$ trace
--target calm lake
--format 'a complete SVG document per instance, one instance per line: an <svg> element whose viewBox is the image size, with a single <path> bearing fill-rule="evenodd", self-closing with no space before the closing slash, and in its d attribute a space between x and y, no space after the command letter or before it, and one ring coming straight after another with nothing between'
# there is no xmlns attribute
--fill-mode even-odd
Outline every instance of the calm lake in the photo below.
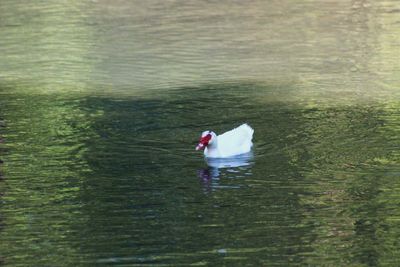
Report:
<svg viewBox="0 0 400 267"><path fill-rule="evenodd" d="M35 1L0 0L0 265L13 266L368 266L400 266L400 2L396 0L280 1L151 0L147 1L109 0L78 1L40 0ZM211 129L220 134L246 122L255 129L253 156L241 164L227 166L209 165L195 147L202 131Z"/></svg>

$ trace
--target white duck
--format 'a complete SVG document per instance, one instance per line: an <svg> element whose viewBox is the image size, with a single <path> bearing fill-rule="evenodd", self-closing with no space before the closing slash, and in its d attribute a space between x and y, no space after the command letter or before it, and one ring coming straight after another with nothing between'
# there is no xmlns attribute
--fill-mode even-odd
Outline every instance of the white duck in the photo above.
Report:
<svg viewBox="0 0 400 267"><path fill-rule="evenodd" d="M253 144L252 139L254 131L248 124L242 124L242 125L234 129L217 136L214 132L210 131L204 131L201 136L199 143L196 148L196 150L204 149L204 153L205 157L210 158L224 158L231 157L243 154L250 152Z"/></svg>

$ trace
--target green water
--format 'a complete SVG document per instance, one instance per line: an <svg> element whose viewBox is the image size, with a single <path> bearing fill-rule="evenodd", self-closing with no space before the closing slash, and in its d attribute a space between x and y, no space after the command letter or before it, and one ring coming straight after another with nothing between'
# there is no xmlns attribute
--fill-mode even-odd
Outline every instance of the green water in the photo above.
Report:
<svg viewBox="0 0 400 267"><path fill-rule="evenodd" d="M0 166L0 264L8 266L190 266L398 266L400 262L400 207L400 55L400 4L396 1L298 1L248 1L244 2L212 1L34 1L3 1L0 5L0 157L3 162ZM209 129L221 133L247 121L255 130L253 156L240 166L223 168L210 167L194 148L201 132Z"/></svg>

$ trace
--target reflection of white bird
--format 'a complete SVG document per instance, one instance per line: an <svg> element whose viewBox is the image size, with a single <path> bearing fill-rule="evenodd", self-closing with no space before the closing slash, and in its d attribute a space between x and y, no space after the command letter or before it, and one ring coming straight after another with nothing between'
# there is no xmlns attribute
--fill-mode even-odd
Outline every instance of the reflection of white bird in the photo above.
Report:
<svg viewBox="0 0 400 267"><path fill-rule="evenodd" d="M244 124L234 129L217 136L214 132L210 131L206 131L202 133L199 143L196 148L196 150L204 149L204 153L205 157L210 158L224 158L231 157L251 152L252 144L252 138L254 131L248 124Z"/></svg>
<svg viewBox="0 0 400 267"><path fill-rule="evenodd" d="M219 169L223 169L228 168L228 169L245 166L251 165L253 162L253 153L249 152L249 153L242 154L235 156L224 158L215 158L207 157L206 160L207 165L213 168Z"/></svg>
<svg viewBox="0 0 400 267"><path fill-rule="evenodd" d="M240 180L236 180L236 182L227 184L224 183L224 178L232 179L242 179L252 175L252 165L254 164L253 157L253 153L247 153L236 156L225 158L206 158L206 162L209 167L198 171L198 175L204 188L206 192L210 192L217 189L224 189L240 188L241 184Z"/></svg>

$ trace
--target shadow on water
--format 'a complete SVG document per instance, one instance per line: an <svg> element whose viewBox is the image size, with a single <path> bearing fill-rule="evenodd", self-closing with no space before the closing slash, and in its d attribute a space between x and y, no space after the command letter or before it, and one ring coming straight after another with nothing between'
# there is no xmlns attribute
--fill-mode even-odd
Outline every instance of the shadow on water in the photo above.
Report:
<svg viewBox="0 0 400 267"><path fill-rule="evenodd" d="M5 152L2 146L4 142L3 135L5 124L4 119L0 117L0 183L3 183L4 179L2 168L2 166L4 163L4 161L2 159ZM0 235L4 227L4 220L3 215L0 211ZM0 190L0 202L2 202L2 198L4 194L4 190ZM0 254L0 265L3 264L5 264L3 257Z"/></svg>
<svg viewBox="0 0 400 267"><path fill-rule="evenodd" d="M18 261L13 255L28 254L35 255L38 249L75 260L78 256L86 262L140 264L182 264L201 263L213 265L286 265L294 262L298 264L359 264L373 265L381 262L390 263L395 260L386 252L394 250L400 230L395 223L399 215L396 208L399 184L393 177L398 177L397 132L399 128L397 106L376 105L320 107L261 100L257 95L274 90L268 86L248 83L205 86L179 89L152 97L122 98L95 97L58 99L42 96L25 98L9 96L5 115L10 123L6 133L9 152L5 155L7 164L7 199L1 210L8 222L2 236L20 238L17 248L1 237L6 260ZM247 122L255 128L254 157L238 162L204 162L203 155L193 150L200 133L207 128L221 133L243 122ZM30 240L27 236L37 236L33 248ZM27 257L38 265L46 261ZM21 222L28 223L28 228L21 229Z"/></svg>
<svg viewBox="0 0 400 267"><path fill-rule="evenodd" d="M103 241L89 243L101 255L107 255L109 249L104 243L121 245L121 237L128 234L131 240L131 250L126 255L121 251L115 254L115 260L138 262L140 257L150 261L157 254L160 262L185 264L204 261L217 264L230 260L215 251L225 250L232 257L256 264L273 261L283 263L292 260L299 261L302 253L310 252L313 235L309 235L311 225L303 223L302 206L298 195L305 194L303 187L296 187L295 183L304 179L297 166L290 163L284 149L295 144L281 138L300 127L301 111L276 103L270 103L266 106L253 102L253 92L270 89L254 84L231 84L178 89L168 94L149 99L125 99L87 98L81 107L88 114L101 112L102 116L92 121L90 128L94 135L85 146L89 149L83 155L91 170L90 176L83 180L82 201L89 204L84 208L90 211L93 232L89 236L104 237ZM204 162L203 155L193 150L199 134L206 128L221 133L246 121L256 129L254 157L228 162ZM108 221L99 234L95 221ZM196 175L200 175L201 187L197 182ZM282 222L287 227L281 228Z"/></svg>
<svg viewBox="0 0 400 267"><path fill-rule="evenodd" d="M134 239L158 240L155 244L141 247L149 259L155 254L173 256L171 260L185 263L203 260L216 263L226 261L213 252L223 248L233 257L241 258L244 262L285 264L289 261L305 261L313 259L304 255L323 256L319 249L330 249L328 245L343 242L351 252L343 250L337 254L336 260L346 254L348 262L357 254L366 255L369 263L379 260L376 252L362 250L364 242L370 244L376 232L367 232L372 236L360 235L362 242L342 240L342 235L352 235L348 229L339 229L330 222L338 218L325 213L331 204L326 199L328 192L346 192L349 181L371 188L376 186L368 183L364 184L357 172L348 180L342 180L342 173L349 174L354 169L360 169L369 177L382 173L378 171L371 172L366 165L375 170L375 160L393 158L392 151L387 143L388 128L382 133L384 109L371 106L359 106L323 108L306 108L292 104L255 102L252 92L269 89L252 84L214 85L197 88L184 88L152 100L114 100L90 97L84 105L89 114L100 107L104 115L94 122L92 128L98 137L94 151L90 150L84 155L97 179L112 179L112 183L93 180L89 182L91 190L84 195L90 198L101 199L99 195L113 195L136 204L131 206L140 216L124 227L121 233L132 227L143 230ZM203 163L202 156L192 151L193 145L202 129L212 129L220 133L242 122L248 122L256 129L255 138L254 165L221 169L212 166L197 172L204 191L216 193L205 199L193 182L193 174ZM340 205L331 207L335 212L348 215L348 198L352 198L351 193L346 193ZM344 219L351 223L339 225L351 228L364 217L356 211ZM106 205L100 205L100 210L94 217L110 216ZM150 216L151 226L141 220ZM367 201L363 204L369 207L374 204ZM374 190L367 194L372 200ZM122 188L122 192L116 193L116 188ZM117 210L128 208L124 205ZM110 233L114 230L110 224ZM250 254L258 256L253 259Z"/></svg>

